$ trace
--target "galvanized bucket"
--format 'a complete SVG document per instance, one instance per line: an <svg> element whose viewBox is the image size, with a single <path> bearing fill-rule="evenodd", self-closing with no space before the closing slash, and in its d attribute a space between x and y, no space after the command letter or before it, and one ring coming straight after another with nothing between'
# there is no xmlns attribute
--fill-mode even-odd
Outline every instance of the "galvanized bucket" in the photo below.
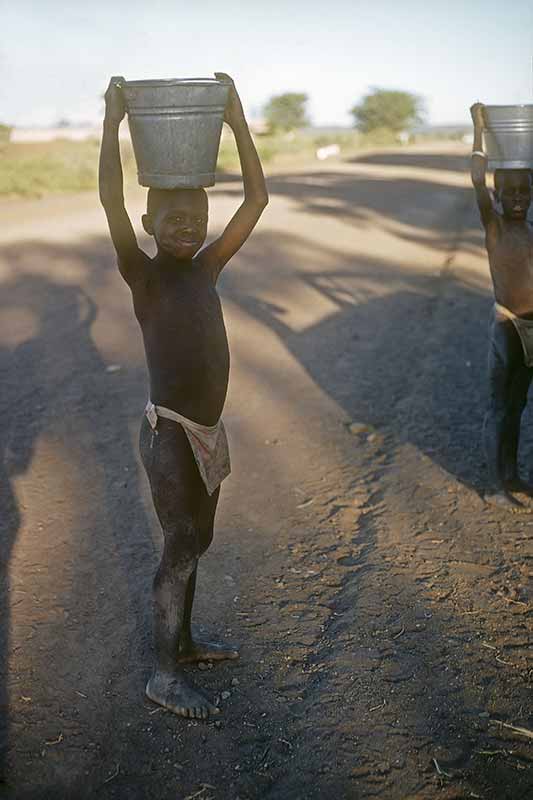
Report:
<svg viewBox="0 0 533 800"><path fill-rule="evenodd" d="M174 79L170 80L153 80L127 81L122 85L128 116L130 132L137 165L139 183L143 186L164 189L205 187L215 184L215 172L223 121L223 116L230 85L213 79Z"/></svg>
<svg viewBox="0 0 533 800"><path fill-rule="evenodd" d="M488 157L490 167L494 169L533 169L533 105L486 105L484 109L485 128L483 133L484 143L484 151Z"/></svg>

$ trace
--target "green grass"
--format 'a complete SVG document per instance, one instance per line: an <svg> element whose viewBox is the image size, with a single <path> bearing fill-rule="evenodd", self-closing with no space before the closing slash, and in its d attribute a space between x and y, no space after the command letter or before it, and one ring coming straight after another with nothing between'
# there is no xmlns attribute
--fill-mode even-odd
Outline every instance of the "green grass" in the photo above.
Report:
<svg viewBox="0 0 533 800"><path fill-rule="evenodd" d="M371 135L364 135L354 131L345 131L328 134L317 134L311 130L288 134L275 134L255 137L256 146L262 163L271 166L292 164L297 165L315 161L317 148L333 144L338 144L340 148L340 157L350 157L363 150L376 147L397 145L397 138L388 130L377 131ZM238 152L232 136L222 138L217 167L220 171L235 170L239 168Z"/></svg>
<svg viewBox="0 0 533 800"><path fill-rule="evenodd" d="M91 141L80 143L57 140L49 143L8 144L0 149L0 195L9 195L38 196L52 192L86 190L93 189L96 185L96 162L99 143Z"/></svg>
<svg viewBox="0 0 533 800"><path fill-rule="evenodd" d="M95 139L79 142L66 140L38 143L0 143L0 196L16 195L37 197L52 193L63 192L93 191L97 189L97 173L99 149L99 141ZM351 131L328 134L318 134L312 131L302 131L290 135L278 134L256 137L256 144L262 163L267 166L296 166L315 161L316 148L337 143L341 149L341 157L349 157L365 149L396 144L395 136L388 131L380 131L367 136ZM239 170L238 154L233 138L230 134L222 139L217 167L220 172ZM121 148L126 185L136 181L136 169L131 145L123 142Z"/></svg>
<svg viewBox="0 0 533 800"><path fill-rule="evenodd" d="M65 140L37 143L10 143L0 146L0 195L15 195L31 197L38 197L51 193L96 190L99 149L100 145L96 138L81 142L76 142ZM134 175L135 168L131 148L127 145L122 147L124 170L128 180Z"/></svg>

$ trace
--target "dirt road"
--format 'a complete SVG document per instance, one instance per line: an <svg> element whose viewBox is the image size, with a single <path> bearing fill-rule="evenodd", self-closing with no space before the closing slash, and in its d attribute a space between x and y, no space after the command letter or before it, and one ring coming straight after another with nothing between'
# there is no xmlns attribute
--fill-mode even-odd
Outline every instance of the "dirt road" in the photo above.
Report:
<svg viewBox="0 0 533 800"><path fill-rule="evenodd" d="M93 196L4 203L0 247L0 492L0 704L2 708L2 798L197 800L340 798L525 800L533 795L531 677L532 598L533 516L510 516L483 506L484 461L479 441L485 390L486 329L491 297L480 233L461 149L402 150L270 177L271 203L258 230L224 274L221 287L232 353L230 394L225 417L232 447L233 474L223 488L215 543L201 564L196 617L199 627L241 644L240 663L192 670L194 680L221 704L217 722L189 722L158 709L143 696L150 665L150 588L161 545L135 443L147 387L141 342L126 289L117 273L102 214ZM239 201L239 184L227 178L210 194L214 229L219 229ZM527 414L522 462L526 474L533 442L531 413ZM132 217L142 214L141 193L131 190Z"/></svg>

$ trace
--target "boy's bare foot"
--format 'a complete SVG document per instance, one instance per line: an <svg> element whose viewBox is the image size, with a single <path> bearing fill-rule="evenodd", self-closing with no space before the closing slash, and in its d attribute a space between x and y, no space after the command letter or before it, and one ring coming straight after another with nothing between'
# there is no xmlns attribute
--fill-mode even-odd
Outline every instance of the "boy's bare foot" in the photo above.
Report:
<svg viewBox="0 0 533 800"><path fill-rule="evenodd" d="M209 715L219 714L219 709L208 701L197 691L189 686L180 675L165 673L156 671L149 680L146 687L146 694L149 699L176 714L184 717L198 719L207 719Z"/></svg>
<svg viewBox="0 0 533 800"><path fill-rule="evenodd" d="M504 488L496 491L484 494L484 499L486 503L509 511L513 513L527 513L528 509L518 500L511 495Z"/></svg>
<svg viewBox="0 0 533 800"><path fill-rule="evenodd" d="M211 661L234 660L239 658L239 652L236 650L226 645L218 643L199 640L194 640L181 647L177 659L179 664Z"/></svg>
<svg viewBox="0 0 533 800"><path fill-rule="evenodd" d="M507 491L527 495L525 496L533 497L533 485L531 485L519 478L514 479L505 482L505 487Z"/></svg>

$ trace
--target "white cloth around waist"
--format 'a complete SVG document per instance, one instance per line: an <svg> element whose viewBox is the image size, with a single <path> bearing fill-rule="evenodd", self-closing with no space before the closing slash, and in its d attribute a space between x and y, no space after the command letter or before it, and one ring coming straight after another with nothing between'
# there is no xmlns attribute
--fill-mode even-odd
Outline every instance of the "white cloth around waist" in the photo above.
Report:
<svg viewBox="0 0 533 800"><path fill-rule="evenodd" d="M231 471L228 443L224 425L221 418L214 426L206 426L191 420L176 412L163 406L156 405L149 399L145 409L145 414L149 423L154 431L156 431L158 417L166 418L181 425L188 439L199 471L209 495L211 495Z"/></svg>

